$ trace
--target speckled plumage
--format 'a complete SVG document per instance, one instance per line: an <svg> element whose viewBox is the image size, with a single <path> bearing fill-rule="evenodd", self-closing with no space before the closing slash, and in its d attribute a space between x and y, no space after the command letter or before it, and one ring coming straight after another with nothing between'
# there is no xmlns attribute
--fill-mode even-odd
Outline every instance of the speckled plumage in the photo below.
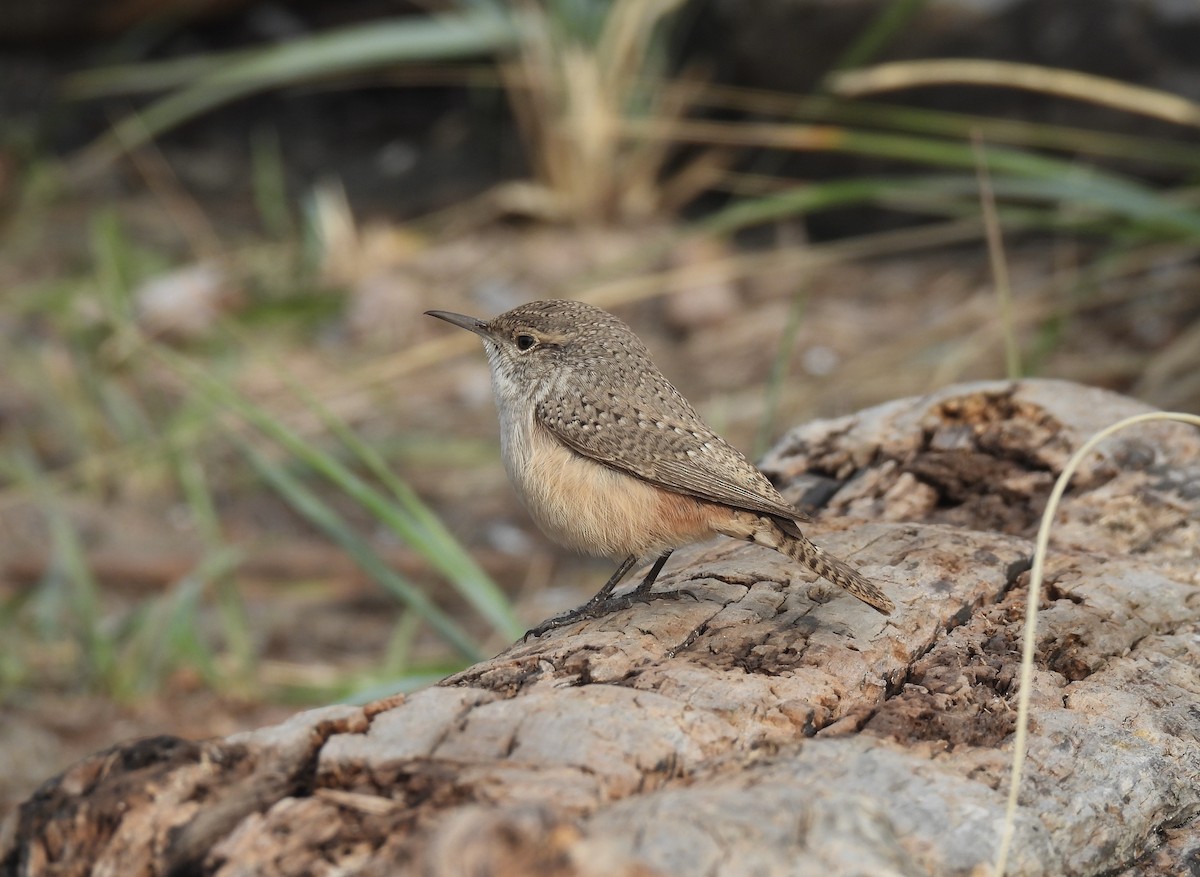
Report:
<svg viewBox="0 0 1200 877"><path fill-rule="evenodd" d="M522 305L487 322L444 312L428 313L480 334L487 352L501 425L502 452L511 481L535 520L556 541L581 551L614 556L664 554L677 547L720 533L765 545L799 561L882 612L891 612L892 602L870 581L805 538L797 525L808 519L786 501L756 467L704 423L692 406L658 370L643 343L622 320L591 304L551 299ZM607 596L615 581L597 596Z"/></svg>

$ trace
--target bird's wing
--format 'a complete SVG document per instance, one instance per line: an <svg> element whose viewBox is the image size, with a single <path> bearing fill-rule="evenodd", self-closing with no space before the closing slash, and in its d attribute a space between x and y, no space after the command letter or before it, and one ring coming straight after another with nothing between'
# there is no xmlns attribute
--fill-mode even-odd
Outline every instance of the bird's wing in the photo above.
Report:
<svg viewBox="0 0 1200 877"><path fill-rule="evenodd" d="M579 401L546 400L536 405L536 420L576 453L672 491L736 508L799 522L812 520L786 501L754 465L702 422L687 402L667 383L666 388L674 397L671 405L640 405L623 401L619 393L600 392ZM664 407L683 414L664 414Z"/></svg>

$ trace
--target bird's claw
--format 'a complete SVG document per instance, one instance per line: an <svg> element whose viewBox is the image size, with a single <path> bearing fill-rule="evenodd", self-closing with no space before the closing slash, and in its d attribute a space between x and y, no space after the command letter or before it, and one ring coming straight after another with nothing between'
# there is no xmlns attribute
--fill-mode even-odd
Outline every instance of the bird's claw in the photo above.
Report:
<svg viewBox="0 0 1200 877"><path fill-rule="evenodd" d="M589 602L580 607L554 617L527 631L521 641L526 642L531 638L537 638L550 631L578 621L602 617L618 611L630 608L639 603L649 603L664 600L677 600L687 596L699 602L700 598L691 589L682 589L658 592L636 589L628 593L609 597L602 600Z"/></svg>

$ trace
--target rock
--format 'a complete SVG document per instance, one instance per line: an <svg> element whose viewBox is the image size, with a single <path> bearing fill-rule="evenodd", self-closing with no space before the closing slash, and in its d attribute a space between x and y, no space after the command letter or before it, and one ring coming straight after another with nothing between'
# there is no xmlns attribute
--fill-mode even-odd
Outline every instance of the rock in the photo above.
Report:
<svg viewBox="0 0 1200 877"><path fill-rule="evenodd" d="M1061 381L961 385L791 431L763 464L790 498L821 497L826 513L809 534L883 582L899 609L887 619L771 552L728 540L685 550L660 578L660 590L686 588L697 598L654 603L554 630L404 699L303 713L282 726L202 743L163 739L114 747L49 781L10 818L0 836L0 874L246 874L981 875L989 873L1002 827L1011 752L1022 619L1033 534L1050 485L1074 448L1099 427L1146 408L1128 399ZM1028 757L1009 875L1185 874L1200 844L1200 492L1200 433L1179 424L1150 424L1113 437L1084 465L1060 512L1039 619Z"/></svg>
<svg viewBox="0 0 1200 877"><path fill-rule="evenodd" d="M141 284L133 293L139 328L153 336L178 341L197 340L210 334L220 319L239 305L243 296L226 266L214 261L198 262L152 278Z"/></svg>

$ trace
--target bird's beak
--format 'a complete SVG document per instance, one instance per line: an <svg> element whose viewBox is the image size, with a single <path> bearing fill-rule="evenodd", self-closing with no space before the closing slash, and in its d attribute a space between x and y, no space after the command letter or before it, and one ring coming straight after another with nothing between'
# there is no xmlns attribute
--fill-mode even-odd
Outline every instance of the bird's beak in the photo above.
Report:
<svg viewBox="0 0 1200 877"><path fill-rule="evenodd" d="M489 340L492 336L487 323L476 318L451 312L435 310L429 310L424 314L437 318L474 333Z"/></svg>

